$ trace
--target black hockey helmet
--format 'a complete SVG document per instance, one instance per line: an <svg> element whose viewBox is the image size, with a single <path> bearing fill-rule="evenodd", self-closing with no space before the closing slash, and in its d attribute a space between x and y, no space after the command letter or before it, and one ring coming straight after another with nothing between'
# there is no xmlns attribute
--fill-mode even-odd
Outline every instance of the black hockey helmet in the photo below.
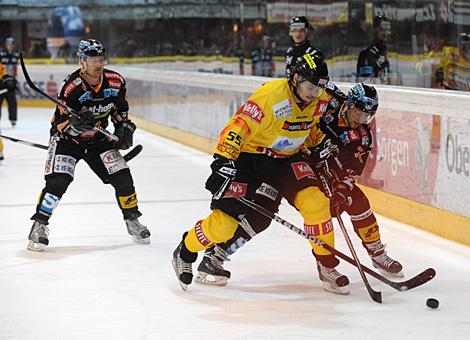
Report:
<svg viewBox="0 0 470 340"><path fill-rule="evenodd" d="M15 38L11 36L6 36L8 37L5 37L3 41L5 45L6 44L15 44L16 42Z"/></svg>
<svg viewBox="0 0 470 340"><path fill-rule="evenodd" d="M391 25L390 20L385 16L381 15L377 15L374 17L373 24L373 28L377 29L379 28L387 30L389 30L391 29Z"/></svg>
<svg viewBox="0 0 470 340"><path fill-rule="evenodd" d="M372 120L377 110L378 106L378 95L376 90L374 87L360 83L353 86L348 93L348 105L350 108L355 107L361 111L367 114L364 123L367 124Z"/></svg>
<svg viewBox="0 0 470 340"><path fill-rule="evenodd" d="M107 55L105 48L103 46L100 41L93 39L84 39L86 40L81 40L78 47L77 56L81 59L85 59L88 57L102 56L106 57Z"/></svg>
<svg viewBox="0 0 470 340"><path fill-rule="evenodd" d="M290 30L295 29L309 29L310 25L308 19L304 16L296 16L292 18L290 24Z"/></svg>
<svg viewBox="0 0 470 340"><path fill-rule="evenodd" d="M299 83L306 80L317 86L325 87L329 79L327 66L323 59L319 56L306 53L300 58L299 58L294 67L293 76L296 72L299 76Z"/></svg>

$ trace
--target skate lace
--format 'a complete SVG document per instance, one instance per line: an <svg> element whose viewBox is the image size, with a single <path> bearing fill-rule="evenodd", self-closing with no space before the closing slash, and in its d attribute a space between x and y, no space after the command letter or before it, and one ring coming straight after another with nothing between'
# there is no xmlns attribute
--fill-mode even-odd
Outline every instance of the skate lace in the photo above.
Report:
<svg viewBox="0 0 470 340"><path fill-rule="evenodd" d="M380 255L376 257L374 257L374 261L387 268L391 266L395 261L386 254L386 252L385 252Z"/></svg>
<svg viewBox="0 0 470 340"><path fill-rule="evenodd" d="M35 227L34 233L38 234L40 236L45 236L47 239L48 237L50 232L48 227L45 225L38 222L36 226Z"/></svg>
<svg viewBox="0 0 470 340"><path fill-rule="evenodd" d="M322 269L322 273L324 277L330 280L335 281L336 281L336 279L342 276L335 268L331 268L323 267Z"/></svg>
<svg viewBox="0 0 470 340"><path fill-rule="evenodd" d="M192 264L190 263L184 262L180 257L177 262L178 268L180 273L188 273L192 274Z"/></svg>

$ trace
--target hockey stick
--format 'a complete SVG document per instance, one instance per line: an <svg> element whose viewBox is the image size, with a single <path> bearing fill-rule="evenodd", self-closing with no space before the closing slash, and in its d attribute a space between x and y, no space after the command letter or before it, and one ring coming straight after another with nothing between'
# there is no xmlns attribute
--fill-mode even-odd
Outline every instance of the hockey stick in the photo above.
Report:
<svg viewBox="0 0 470 340"><path fill-rule="evenodd" d="M340 214L338 207L336 211L336 216L335 216L338 221L343 234L349 248L353 257L355 262L355 266L357 267L363 282L366 287L370 297L376 302L382 303L382 299L381 292L377 291L372 288L365 275L358 257L350 238L347 232Z"/></svg>
<svg viewBox="0 0 470 340"><path fill-rule="evenodd" d="M275 221L305 238L320 246L354 266L359 266L353 259L318 239L306 233L301 229L292 224L268 210L261 206L249 200L244 197L236 198L236 199L255 211ZM412 289L424 284L434 278L436 274L435 270L433 268L429 268L417 275L405 281L397 282L389 280L385 277L374 271L362 264L360 264L363 271L373 277L399 291L404 291Z"/></svg>
<svg viewBox="0 0 470 340"><path fill-rule="evenodd" d="M69 107L63 103L52 97L47 94L37 87L31 79L24 64L23 55L21 51L19 55L20 57L20 62L23 73L27 83L34 91L40 94L54 103L59 106L63 108L72 115L79 117L77 111ZM114 141L118 141L119 139L118 137L106 130L96 125L93 129L98 131Z"/></svg>
<svg viewBox="0 0 470 340"><path fill-rule="evenodd" d="M11 141L41 149L47 150L48 146L41 144L31 142L11 137L0 134L0 137ZM142 150L143 146L139 144L140 145L137 145L131 150L123 156L126 162L127 162L131 160L137 156Z"/></svg>

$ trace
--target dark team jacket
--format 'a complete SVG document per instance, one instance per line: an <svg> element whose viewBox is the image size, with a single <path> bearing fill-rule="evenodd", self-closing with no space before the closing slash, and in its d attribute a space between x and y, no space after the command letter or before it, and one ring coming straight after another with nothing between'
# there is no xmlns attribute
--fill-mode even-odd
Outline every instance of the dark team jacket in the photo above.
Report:
<svg viewBox="0 0 470 340"><path fill-rule="evenodd" d="M61 86L58 96L58 100L77 111L86 109L93 113L95 118L95 126L99 126L105 130L109 123L110 117L115 127L124 121L128 120L128 111L129 107L126 98L126 84L124 78L118 73L104 68L102 83L96 86L89 85L83 78L79 69L66 77ZM58 135L65 138L70 139L79 144L92 145L103 141L107 139L103 134L95 130L91 131L75 136L70 129L69 114L64 108L57 107L51 122L51 135Z"/></svg>
<svg viewBox="0 0 470 340"><path fill-rule="evenodd" d="M372 149L373 141L373 136L368 125L364 124L355 129L348 127L347 124L345 114L347 103L347 96L333 83L329 82L326 89L329 96L329 100L327 108L320 120L320 127L322 131L339 149L338 157L342 164L344 171L338 175L342 178L361 175L369 154Z"/></svg>
<svg viewBox="0 0 470 340"><path fill-rule="evenodd" d="M381 41L377 41L372 44L360 52L358 59L357 66L357 76L362 77L384 77L388 75L389 71L389 63L387 55L387 48L385 44Z"/></svg>
<svg viewBox="0 0 470 340"><path fill-rule="evenodd" d="M1 50L3 51L0 51L0 63L4 65L5 65L6 68L10 76L16 77L17 75L17 67L19 59L19 56L18 52L9 53L5 50Z"/></svg>
<svg viewBox="0 0 470 340"><path fill-rule="evenodd" d="M304 55L304 54L308 53L312 56L317 55L324 61L324 56L322 52L318 49L310 45L309 41L307 40L299 45L295 45L295 44L288 48L286 52L285 60L286 66L286 76L288 79L292 75L293 69L298 59Z"/></svg>

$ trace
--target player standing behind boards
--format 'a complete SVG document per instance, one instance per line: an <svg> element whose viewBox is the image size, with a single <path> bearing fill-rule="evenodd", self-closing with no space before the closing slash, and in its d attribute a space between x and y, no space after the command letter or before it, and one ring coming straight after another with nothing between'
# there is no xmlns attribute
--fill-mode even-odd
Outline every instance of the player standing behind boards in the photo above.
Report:
<svg viewBox="0 0 470 340"><path fill-rule="evenodd" d="M363 81L366 82L384 84L390 84L390 66L387 53L387 44L390 40L391 36L391 24L389 19L384 16L378 15L374 17L373 25L374 33L374 40L369 46L360 52L357 63L357 82Z"/></svg>
<svg viewBox="0 0 470 340"><path fill-rule="evenodd" d="M4 38L4 49L0 53L0 63L4 65L9 75L16 81L17 71L17 66L19 58L19 55L17 51L15 51L15 46L16 42L14 38L10 36ZM16 94L17 88L15 84L15 87L10 89L9 91L0 95L0 119L1 117L1 108L4 98L6 101L8 106L9 118L12 127L16 127L17 117L17 105Z"/></svg>
<svg viewBox="0 0 470 340"><path fill-rule="evenodd" d="M133 136L136 126L128 118L128 104L126 98L126 83L121 75L104 67L107 63L107 54L102 44L94 38L80 41L77 54L79 58L80 68L66 77L59 92L58 99L69 107L79 111L77 116L71 115L61 107L56 108L51 124L51 135L45 167L45 176L46 184L40 194L35 214L31 217L34 221L29 237L28 250L43 251L49 242L48 238L49 230L47 226L49 219L69 185L73 181L76 163L83 159L97 176L105 183L109 183L114 187L117 201L123 215L128 232L136 243L150 244L150 231L137 220L142 215L139 211L137 199L132 177L128 166L118 150L128 149L133 143ZM104 129L108 126L111 117L119 142L112 142L103 134L94 129L96 125Z"/></svg>
<svg viewBox="0 0 470 340"><path fill-rule="evenodd" d="M306 52L312 56L316 56L324 60L324 56L322 52L317 48L313 47L310 43L308 39L308 35L310 26L308 19L304 16L292 17L289 29L289 34L292 40L292 44L286 52L285 60L286 66L286 77L289 78L292 74L295 65L299 58L301 58Z"/></svg>

